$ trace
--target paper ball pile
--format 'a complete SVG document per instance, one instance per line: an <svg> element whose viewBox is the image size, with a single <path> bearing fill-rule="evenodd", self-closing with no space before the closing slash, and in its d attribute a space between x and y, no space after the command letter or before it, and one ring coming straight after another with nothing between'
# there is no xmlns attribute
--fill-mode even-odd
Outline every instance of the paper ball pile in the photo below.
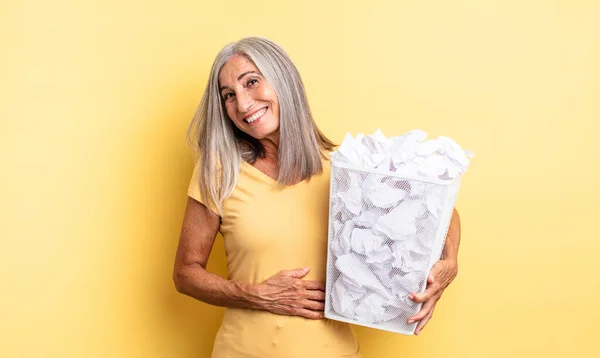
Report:
<svg viewBox="0 0 600 358"><path fill-rule="evenodd" d="M348 132L340 147L332 156L333 160L337 162L413 176L446 180L450 180L465 172L470 162L469 157L474 157L472 152L463 150L452 138L441 136L436 139L426 140L428 133L421 130L413 130L401 136L386 138L378 128L372 135L365 136L359 133L354 139Z"/></svg>

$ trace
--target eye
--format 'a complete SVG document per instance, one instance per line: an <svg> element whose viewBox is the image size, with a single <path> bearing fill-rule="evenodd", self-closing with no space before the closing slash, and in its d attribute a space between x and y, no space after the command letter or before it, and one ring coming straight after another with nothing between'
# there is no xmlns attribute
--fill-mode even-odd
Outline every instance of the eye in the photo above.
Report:
<svg viewBox="0 0 600 358"><path fill-rule="evenodd" d="M253 78L251 79L247 82L247 86L250 87L257 85L259 81L257 78Z"/></svg>
<svg viewBox="0 0 600 358"><path fill-rule="evenodd" d="M228 101L226 100L233 98L234 94L235 93L229 92L227 93L222 96L224 101Z"/></svg>

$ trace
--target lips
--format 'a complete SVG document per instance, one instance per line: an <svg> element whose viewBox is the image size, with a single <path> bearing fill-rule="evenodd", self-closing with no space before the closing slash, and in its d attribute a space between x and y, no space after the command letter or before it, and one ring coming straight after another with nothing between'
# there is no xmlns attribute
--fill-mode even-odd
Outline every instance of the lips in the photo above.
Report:
<svg viewBox="0 0 600 358"><path fill-rule="evenodd" d="M250 124L259 119L266 113L267 109L266 107L255 112L251 115L244 118L244 122Z"/></svg>

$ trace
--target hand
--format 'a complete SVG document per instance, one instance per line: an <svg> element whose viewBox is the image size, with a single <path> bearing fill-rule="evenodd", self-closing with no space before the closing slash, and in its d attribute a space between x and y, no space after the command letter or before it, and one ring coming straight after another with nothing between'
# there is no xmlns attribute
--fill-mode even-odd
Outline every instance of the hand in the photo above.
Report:
<svg viewBox="0 0 600 358"><path fill-rule="evenodd" d="M427 280L427 288L422 294L411 293L408 297L415 302L423 304L420 311L415 315L408 319L408 323L410 324L419 320L419 322L415 330L415 335L418 335L432 317L435 306L446 288L454 279L458 272L457 262L453 260L449 260L441 259L432 268Z"/></svg>
<svg viewBox="0 0 600 358"><path fill-rule="evenodd" d="M303 280L310 270L309 268L302 268L291 270L284 270L280 272L256 286L256 294L259 299L259 307L272 313L284 315L299 316L311 319L322 319L324 315L325 286L322 282Z"/></svg>

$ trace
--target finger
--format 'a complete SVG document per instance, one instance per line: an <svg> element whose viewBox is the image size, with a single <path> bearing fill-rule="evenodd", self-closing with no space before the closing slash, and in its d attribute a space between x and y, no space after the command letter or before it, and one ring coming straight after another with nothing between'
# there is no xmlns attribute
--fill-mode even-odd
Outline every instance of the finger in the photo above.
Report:
<svg viewBox="0 0 600 358"><path fill-rule="evenodd" d="M305 281L305 288L309 290L318 290L325 291L325 286L324 282L314 281Z"/></svg>
<svg viewBox="0 0 600 358"><path fill-rule="evenodd" d="M422 320L419 322L415 330L415 335L418 335L426 325L432 317L435 307L433 307L429 314Z"/></svg>
<svg viewBox="0 0 600 358"><path fill-rule="evenodd" d="M435 273L433 271L428 275L427 279L427 283L429 284L433 284L435 281Z"/></svg>
<svg viewBox="0 0 600 358"><path fill-rule="evenodd" d="M302 278L306 276L309 272L310 270L309 266L304 268L299 268L291 270L284 270L280 272L280 274L286 276L294 278Z"/></svg>
<svg viewBox="0 0 600 358"><path fill-rule="evenodd" d="M324 301L325 299L325 293L324 291L316 290L308 290L306 291L305 291L307 300L308 299L318 301Z"/></svg>
<svg viewBox="0 0 600 358"><path fill-rule="evenodd" d="M428 301L433 297L436 295L441 293L441 286L437 283L433 283L428 285L426 290L422 293L412 293L407 297L413 301L419 303L423 303Z"/></svg>
<svg viewBox="0 0 600 358"><path fill-rule="evenodd" d="M435 263L431 269L429 274L427 278L427 282L430 284L433 284L440 273L444 268L442 262L442 260L440 260Z"/></svg>
<svg viewBox="0 0 600 358"><path fill-rule="evenodd" d="M318 320L324 318L324 313L322 312L309 310L307 309L299 309L295 311L295 315L303 317L310 319Z"/></svg>
<svg viewBox="0 0 600 358"><path fill-rule="evenodd" d="M325 305L323 301L305 300L302 303L303 307L312 311L318 311L323 312L324 310Z"/></svg>
<svg viewBox="0 0 600 358"><path fill-rule="evenodd" d="M423 303L429 301L437 291L438 290L437 285L433 284L429 285L428 285L426 290L421 293L419 293L411 292L411 294L407 296L413 301L417 303Z"/></svg>
<svg viewBox="0 0 600 358"><path fill-rule="evenodd" d="M423 319L433 310L433 306L435 305L435 300L430 300L424 304L423 305L420 310L416 315L410 317L407 321L410 325L411 324L417 321L421 321Z"/></svg>

